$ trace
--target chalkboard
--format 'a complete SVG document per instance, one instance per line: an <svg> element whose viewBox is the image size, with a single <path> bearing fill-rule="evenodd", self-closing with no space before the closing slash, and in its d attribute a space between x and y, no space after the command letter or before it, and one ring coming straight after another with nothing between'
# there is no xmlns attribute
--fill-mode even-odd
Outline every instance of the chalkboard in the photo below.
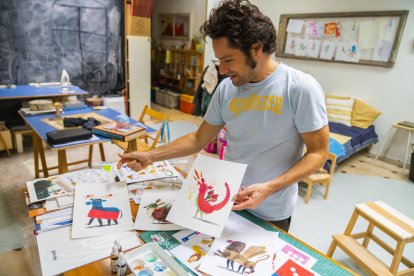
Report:
<svg viewBox="0 0 414 276"><path fill-rule="evenodd" d="M395 62L399 45L402 35L408 13L406 10L400 11L379 11L328 13L300 14L284 14L280 16L277 56L310 60L316 60L388 67L392 67Z"/></svg>
<svg viewBox="0 0 414 276"><path fill-rule="evenodd" d="M0 0L0 84L26 84L30 82L40 82L59 81L62 69L66 69L69 74L71 82L92 94L102 95L124 86L123 69L123 19L124 1L114 0Z"/></svg>

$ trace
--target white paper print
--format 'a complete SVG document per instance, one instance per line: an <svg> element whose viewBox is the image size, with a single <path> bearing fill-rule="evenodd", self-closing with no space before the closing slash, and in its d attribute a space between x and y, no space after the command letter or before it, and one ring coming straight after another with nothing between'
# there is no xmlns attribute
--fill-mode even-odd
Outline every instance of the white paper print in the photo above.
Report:
<svg viewBox="0 0 414 276"><path fill-rule="evenodd" d="M199 268L199 270L211 275L236 275L234 273L254 275L271 275L274 273L272 262L275 258L277 249L279 245L278 233L267 231L251 222L250 222L236 214L232 213L228 222L225 227L223 234L220 238L216 238L214 242Z"/></svg>
<svg viewBox="0 0 414 276"><path fill-rule="evenodd" d="M68 178L63 175L57 176L46 178L34 179L36 180L25 182L28 190L30 201L32 203L48 199L50 199L73 194L74 190L74 184Z"/></svg>
<svg viewBox="0 0 414 276"><path fill-rule="evenodd" d="M177 239L181 244L170 250L171 255L172 254L186 266L191 269L194 273L198 274L197 268L202 262L214 241L214 237L209 236L193 230L185 229L174 234L173 237Z"/></svg>
<svg viewBox="0 0 414 276"><path fill-rule="evenodd" d="M104 235L112 233L124 232L132 229L133 225L126 184L123 180L122 182L106 183L80 183L76 186L72 234L72 238L77 238Z"/></svg>
<svg viewBox="0 0 414 276"><path fill-rule="evenodd" d="M348 49L348 44L350 43L344 42L340 42L337 44L336 51L335 60L340 61L345 61L347 59Z"/></svg>
<svg viewBox="0 0 414 276"><path fill-rule="evenodd" d="M294 55L296 53L296 49L298 44L298 38L296 37L289 37L286 42L285 51L286 54L290 54Z"/></svg>
<svg viewBox="0 0 414 276"><path fill-rule="evenodd" d="M373 55L372 60L377 61L379 61L388 62L389 60L392 49L392 43L384 40L380 42L379 43L375 49Z"/></svg>
<svg viewBox="0 0 414 276"><path fill-rule="evenodd" d="M44 232L37 235L37 241L42 273L43 276L56 275L75 268L92 262L109 256L115 239L119 241L123 249L126 250L139 246L141 244L135 231L131 231L106 235L98 237L92 237L80 239L70 239L71 227L65 227Z"/></svg>
<svg viewBox="0 0 414 276"><path fill-rule="evenodd" d="M231 200L238 191L246 169L247 165L212 158L199 154L187 176L179 193L167 217L167 220L177 224L215 237L220 236L234 202Z"/></svg>
<svg viewBox="0 0 414 276"><path fill-rule="evenodd" d="M315 20L312 20L308 22L307 27L306 33L309 38L323 38L324 24Z"/></svg>
<svg viewBox="0 0 414 276"><path fill-rule="evenodd" d="M348 43L347 44L347 51L345 59L345 61L350 62L359 62L361 51L357 43L350 42Z"/></svg>
<svg viewBox="0 0 414 276"><path fill-rule="evenodd" d="M140 230L153 231L163 231L176 230L183 229L183 227L170 222L166 219L169 212L179 192L168 189L163 189L161 190L144 190L140 203L140 206L137 213L134 225L134 229Z"/></svg>
<svg viewBox="0 0 414 276"><path fill-rule="evenodd" d="M320 55L319 54L321 43L321 41L319 40L315 40L311 39L313 40L308 40L307 49L307 51L306 56L314 58L316 58Z"/></svg>
<svg viewBox="0 0 414 276"><path fill-rule="evenodd" d="M327 40L323 41L320 51L320 53L319 58L327 60L332 60L333 56L335 52L336 42L334 41L330 41Z"/></svg>
<svg viewBox="0 0 414 276"><path fill-rule="evenodd" d="M359 32L358 45L359 45L361 49L373 49L378 43L379 36L380 32L380 26L381 26L378 21L372 20L368 20L370 21L363 21L359 23Z"/></svg>
<svg viewBox="0 0 414 276"><path fill-rule="evenodd" d="M298 56L306 56L307 50L307 48L308 40L304 39L297 39L298 46L297 44L295 55Z"/></svg>
<svg viewBox="0 0 414 276"><path fill-rule="evenodd" d="M301 20L289 19L288 24L286 31L286 32L291 33L301 33L302 31L303 26L304 22L305 21Z"/></svg>
<svg viewBox="0 0 414 276"><path fill-rule="evenodd" d="M156 162L145 169L138 172L136 172L128 167L126 164L122 165L121 169L116 171L118 176L122 179L126 179L128 184L133 183L146 181L159 179L176 177L180 177L180 175L171 164L167 161L163 161L159 162Z"/></svg>

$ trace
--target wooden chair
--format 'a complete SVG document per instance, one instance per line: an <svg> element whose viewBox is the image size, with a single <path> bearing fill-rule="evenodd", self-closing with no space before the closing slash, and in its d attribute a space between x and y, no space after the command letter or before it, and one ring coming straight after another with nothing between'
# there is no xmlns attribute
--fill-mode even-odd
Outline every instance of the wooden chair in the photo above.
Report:
<svg viewBox="0 0 414 276"><path fill-rule="evenodd" d="M301 181L302 182L308 184L307 191L305 198L306 205L309 201L313 186L313 185L318 184L324 185L326 186L325 190L324 199L327 199L330 188L331 181L334 171L336 163L336 159L337 159L336 155L330 152L329 151L327 160L330 160L330 167L329 171L326 171L326 170L322 168L313 174L312 174Z"/></svg>
<svg viewBox="0 0 414 276"><path fill-rule="evenodd" d="M414 263L402 255L405 245L414 241L414 220L410 218L383 202L379 201L356 204L355 209L343 234L339 234L333 235L333 240L327 254L331 258L337 246L338 246L358 264L363 269L371 275L414 275ZM390 266L387 265L372 253L368 248L368 244L371 239L373 241L393 256ZM369 223L366 231L352 234L352 231L359 217L361 217ZM395 249L387 243L391 240L388 237L392 238L396 242ZM409 268L399 271L397 271L401 262ZM387 235L380 235L374 233L374 229L381 231ZM357 242L358 239L363 239L362 243ZM381 237L385 236L385 240Z"/></svg>
<svg viewBox="0 0 414 276"><path fill-rule="evenodd" d="M142 134L144 135L139 138L129 142L118 141L113 139L112 142L127 152L133 151L131 149L142 151L147 151L156 147L160 141L162 128L162 127L156 132ZM150 108L146 105L143 110L138 121L142 123L147 123L146 119L149 117L151 122L156 121L161 123L165 120L168 121L168 116L160 112ZM130 143L135 143L135 145L131 145ZM164 141L165 143L165 138Z"/></svg>

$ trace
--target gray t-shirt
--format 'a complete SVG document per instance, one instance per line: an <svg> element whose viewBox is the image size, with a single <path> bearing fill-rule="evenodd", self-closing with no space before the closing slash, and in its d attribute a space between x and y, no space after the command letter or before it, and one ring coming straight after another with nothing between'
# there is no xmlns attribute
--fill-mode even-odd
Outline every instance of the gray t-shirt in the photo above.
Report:
<svg viewBox="0 0 414 276"><path fill-rule="evenodd" d="M289 169L302 157L304 145L299 134L317 130L328 124L323 90L316 80L311 76L284 64L280 64L272 74L262 81L255 83L249 83L240 87L235 87L229 78L224 79L220 84L215 93L204 118L207 123L214 125L220 125L225 124L227 128L227 139L228 145L226 149L224 159L231 161L248 164L242 183L244 187L257 183L261 183L271 180ZM297 184L293 184L271 195L258 208L248 211L263 219L273 221L286 219L292 215L297 198L298 191Z"/></svg>

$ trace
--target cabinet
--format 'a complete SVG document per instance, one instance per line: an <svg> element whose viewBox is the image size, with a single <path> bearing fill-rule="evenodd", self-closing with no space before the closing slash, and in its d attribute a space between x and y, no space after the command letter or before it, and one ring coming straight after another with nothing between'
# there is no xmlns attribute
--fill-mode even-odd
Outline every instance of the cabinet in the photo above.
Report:
<svg viewBox="0 0 414 276"><path fill-rule="evenodd" d="M197 88L200 82L203 69L203 60L204 58L203 53L192 49L167 49L165 50L155 50L155 59L153 78L160 86L170 88L179 92L183 92L187 94L193 95Z"/></svg>

